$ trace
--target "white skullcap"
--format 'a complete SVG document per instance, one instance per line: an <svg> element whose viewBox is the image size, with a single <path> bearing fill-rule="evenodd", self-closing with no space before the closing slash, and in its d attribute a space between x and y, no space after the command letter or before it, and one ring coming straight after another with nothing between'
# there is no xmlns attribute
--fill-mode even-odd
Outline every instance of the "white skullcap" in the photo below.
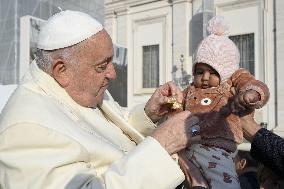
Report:
<svg viewBox="0 0 284 189"><path fill-rule="evenodd" d="M54 15L48 19L41 29L39 35L38 43L37 45L39 49L48 50L53 50L63 48L74 45L88 38L102 30L103 29L103 25L89 15L81 12L66 10L67 11L62 11Z"/></svg>

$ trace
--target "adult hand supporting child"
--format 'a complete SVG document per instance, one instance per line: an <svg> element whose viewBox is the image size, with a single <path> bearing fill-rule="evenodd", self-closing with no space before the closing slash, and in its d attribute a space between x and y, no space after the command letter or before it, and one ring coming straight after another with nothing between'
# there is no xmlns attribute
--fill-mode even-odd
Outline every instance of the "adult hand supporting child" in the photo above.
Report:
<svg viewBox="0 0 284 189"><path fill-rule="evenodd" d="M244 132L244 136L251 144L251 149L250 151L253 158L262 163L266 166L270 168L275 174L280 176L280 177L284 178L284 147L283 149L284 143L284 139L272 132L266 129L261 127L254 119L254 114L252 113L245 116L241 117L241 122L242 128Z"/></svg>

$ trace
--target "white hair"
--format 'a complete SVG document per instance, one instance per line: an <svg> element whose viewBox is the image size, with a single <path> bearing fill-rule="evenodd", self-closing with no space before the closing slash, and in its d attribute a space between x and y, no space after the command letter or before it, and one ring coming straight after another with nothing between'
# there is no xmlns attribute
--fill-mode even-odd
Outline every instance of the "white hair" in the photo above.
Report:
<svg viewBox="0 0 284 189"><path fill-rule="evenodd" d="M76 55L77 50L79 50L80 46L79 44L75 44L77 45L73 45L73 46L55 50L47 50L37 49L36 53L36 57L35 59L38 66L41 69L47 73L50 74L52 73L52 65L54 60L59 58L67 62L74 64L78 64L77 58Z"/></svg>

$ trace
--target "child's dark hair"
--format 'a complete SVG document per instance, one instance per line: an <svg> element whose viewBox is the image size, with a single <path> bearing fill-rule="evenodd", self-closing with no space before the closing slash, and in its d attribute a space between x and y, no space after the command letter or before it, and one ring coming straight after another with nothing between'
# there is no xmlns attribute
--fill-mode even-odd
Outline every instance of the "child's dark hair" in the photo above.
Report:
<svg viewBox="0 0 284 189"><path fill-rule="evenodd" d="M245 151L238 151L238 154L237 155L239 159L245 159L246 161L246 167L256 167L258 166L258 162L254 159L252 157L250 153L251 152Z"/></svg>

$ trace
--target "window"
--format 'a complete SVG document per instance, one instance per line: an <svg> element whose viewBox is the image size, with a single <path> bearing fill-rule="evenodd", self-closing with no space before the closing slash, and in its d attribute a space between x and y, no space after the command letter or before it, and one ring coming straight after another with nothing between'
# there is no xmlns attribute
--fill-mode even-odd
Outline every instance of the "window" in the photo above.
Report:
<svg viewBox="0 0 284 189"><path fill-rule="evenodd" d="M244 68L250 71L250 73L254 75L255 73L255 65L254 40L254 33L252 33L250 34L238 35L229 37L236 45L239 49L240 53L240 67Z"/></svg>
<svg viewBox="0 0 284 189"><path fill-rule="evenodd" d="M169 41L166 38L167 29L166 25L166 21L165 17L161 17L145 19L141 19L135 21L133 37L133 48L131 48L130 56L131 64L129 64L129 68L134 71L130 72L133 79L129 79L129 91L132 91L133 86L133 99L139 100L147 96L143 96L152 94L159 85L167 80L169 80L167 71L170 67L169 58L167 51L166 51L170 45Z"/></svg>
<svg viewBox="0 0 284 189"><path fill-rule="evenodd" d="M155 88L159 86L159 45L151 45L149 46L143 46L143 70L143 88Z"/></svg>

